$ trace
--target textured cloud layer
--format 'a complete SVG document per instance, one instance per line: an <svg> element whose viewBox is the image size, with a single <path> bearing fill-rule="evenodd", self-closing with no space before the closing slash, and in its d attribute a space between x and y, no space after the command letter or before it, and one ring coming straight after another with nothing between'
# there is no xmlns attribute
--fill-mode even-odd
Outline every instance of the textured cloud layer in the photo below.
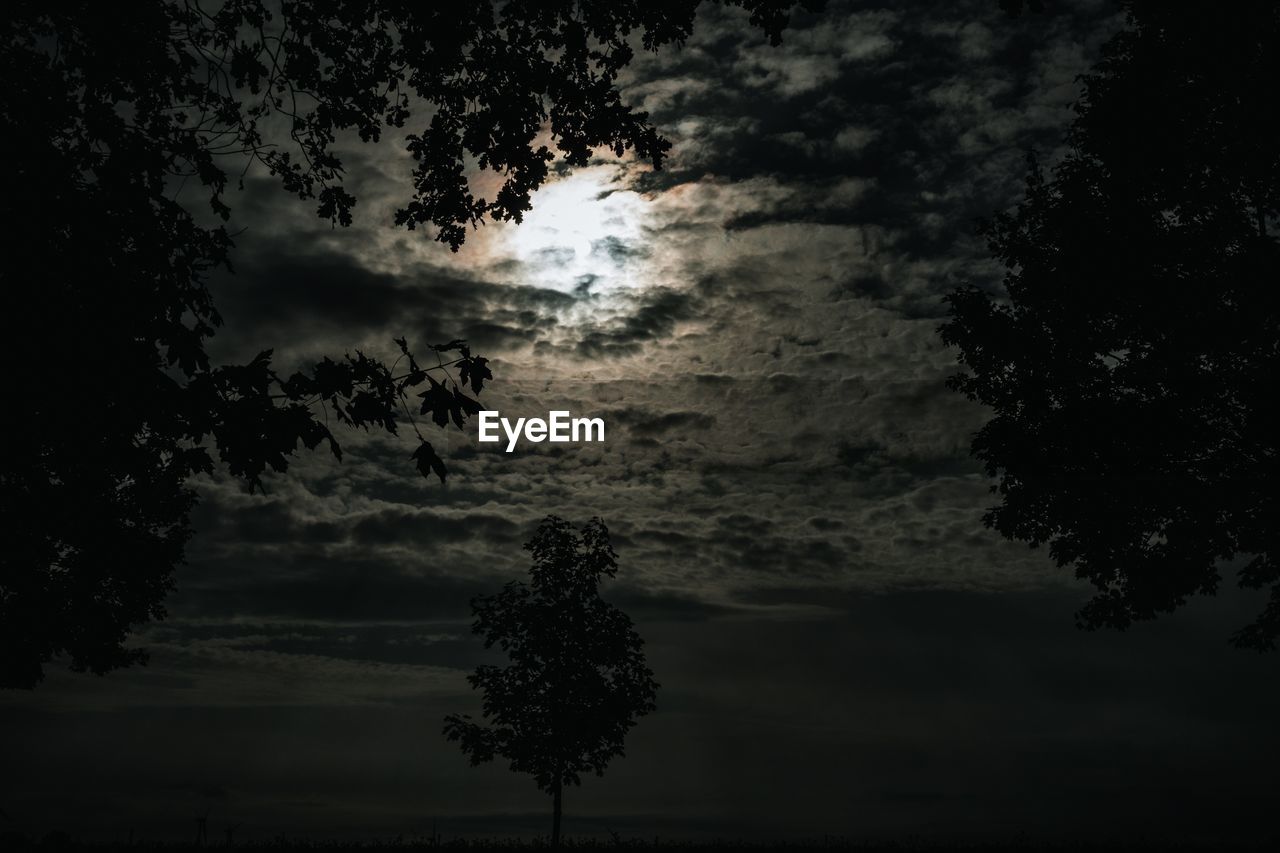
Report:
<svg viewBox="0 0 1280 853"><path fill-rule="evenodd" d="M331 231L262 185L251 191L237 277L222 284L222 304L229 318L228 354L245 355L271 342L283 360L353 347L384 351L395 334L426 342L463 335L493 360L498 379L486 393L486 405L513 416L536 416L554 408L605 418L610 430L604 446L524 445L513 455L456 434L449 439L454 475L448 488L412 479L408 440L348 438L354 456L341 466L307 460L267 497L247 497L230 484L208 484L204 512L211 521L194 550L203 567L276 559L266 577L287 573L279 561L375 567L394 578L477 578L518 569L520 541L542 515L603 516L617 536L628 586L727 607L774 589L1024 588L1057 581L1041 557L999 541L980 526L989 484L965 450L983 414L942 387L955 363L935 338L945 293L961 283L995 284L999 275L973 236L974 221L1017 198L1024 147L1055 148L1077 88L1074 81L1113 24L1101 6L1045 21L1012 22L975 8L940 7L929 13L837 6L821 16L802 18L782 48L770 49L735 12L713 11L683 49L644 58L626 85L629 99L649 109L677 144L664 172L612 159L561 175L539 194L526 224L485 226L458 255L383 223L403 193L403 160L383 149L355 149L363 218L353 230ZM264 516L278 519L275 538L261 534Z"/></svg>

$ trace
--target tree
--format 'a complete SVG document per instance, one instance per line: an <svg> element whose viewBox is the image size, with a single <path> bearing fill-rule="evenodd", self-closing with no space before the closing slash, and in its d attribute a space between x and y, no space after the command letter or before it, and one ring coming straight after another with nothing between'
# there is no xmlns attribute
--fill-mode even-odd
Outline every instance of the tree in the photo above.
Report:
<svg viewBox="0 0 1280 853"><path fill-rule="evenodd" d="M1102 59L1087 77L1068 138L1069 155L1047 175L1033 157L1025 197L1015 212L999 215L983 226L992 250L1008 269L1002 295L970 287L950 295L951 318L940 330L967 369L950 384L993 409L993 417L974 437L973 451L996 481L1001 503L986 514L986 523L1012 539L1047 545L1054 560L1092 582L1098 592L1078 615L1083 628L1126 626L1176 609L1194 595L1216 593L1225 561L1240 560L1239 585L1270 590L1270 601L1255 621L1232 635L1237 646L1271 650L1280 632L1280 586L1277 448L1280 425L1273 384L1280 369L1280 252L1274 232L1280 197L1280 106L1273 92L1280 77L1280 5L1246 1L1214 13L1198 5L1129 1L1128 27L1106 45Z"/></svg>
<svg viewBox="0 0 1280 853"><path fill-rule="evenodd" d="M580 785L582 773L602 775L611 758L623 754L623 740L638 718L653 710L657 685L643 655L643 642L626 615L599 597L598 586L603 577L616 577L616 559L604 522L593 518L579 533L565 520L548 515L525 547L534 556L529 583L511 581L496 595L473 600L474 631L484 636L486 649L497 646L511 658L509 666L480 665L467 680L483 693L483 715L492 725L474 723L468 715L446 716L444 732L449 740L458 742L474 766L503 756L513 771L532 774L539 788L553 796L552 847L559 846L563 786Z"/></svg>
<svg viewBox="0 0 1280 853"><path fill-rule="evenodd" d="M210 270L230 264L229 188L255 162L334 225L349 225L356 199L343 185L344 167L333 146L341 132L371 142L419 117L419 129L405 137L415 164L408 199L395 218L404 227L426 226L454 250L485 219L519 221L555 158L583 165L597 148L634 153L659 168L669 146L643 114L623 104L616 79L634 56L628 38L634 31L646 51L686 39L697 3L649 4L628 0L407 3L400 0L316 0L309 2L146 0L121 9L109 3L14 1L6 9L0 58L0 120L9 170L0 202L0 278L8 303L0 321L12 363L6 375L10 415L0 501L8 541L0 559L0 686L33 688L54 656L65 653L74 669L102 673L146 658L123 643L134 626L165 616L163 602L190 535L191 476L220 462L255 489L268 469L283 472L298 446L340 449L326 422L395 432L415 391L437 426L463 425L490 370L459 340L431 347L439 358L419 366L402 338L397 365L358 352L285 375L275 372L269 348L247 365L211 365L205 345L221 322L205 283ZM776 44L788 18L791 0L724 0L743 7ZM467 166L498 172L505 181L492 200L472 194ZM444 464L421 433L415 463L423 474L447 475ZM195 192L209 207L200 217L177 200ZM555 151L536 140L549 127Z"/></svg>

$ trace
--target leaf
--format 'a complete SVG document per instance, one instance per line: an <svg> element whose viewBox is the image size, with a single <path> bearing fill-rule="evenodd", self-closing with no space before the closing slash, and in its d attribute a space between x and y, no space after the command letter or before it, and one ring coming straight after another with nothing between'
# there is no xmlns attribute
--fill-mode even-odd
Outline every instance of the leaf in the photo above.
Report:
<svg viewBox="0 0 1280 853"><path fill-rule="evenodd" d="M410 458L416 460L418 470L424 477L429 479L431 473L435 473L440 478L441 482L445 482L447 471L446 467L429 442L424 440Z"/></svg>
<svg viewBox="0 0 1280 853"><path fill-rule="evenodd" d="M458 389L454 390L455 405L468 415L477 415L481 410L481 405L473 399L464 395ZM462 424L459 424L460 429Z"/></svg>
<svg viewBox="0 0 1280 853"><path fill-rule="evenodd" d="M492 372L487 366L488 359L480 357L466 359L459 364L459 374L463 384L470 384L473 392L478 394L482 390L484 379L492 379Z"/></svg>
<svg viewBox="0 0 1280 853"><path fill-rule="evenodd" d="M414 367L402 382L400 388L411 387L416 387L426 380L427 376L426 372Z"/></svg>
<svg viewBox="0 0 1280 853"><path fill-rule="evenodd" d="M392 402L371 393L363 390L356 392L352 402L347 408L347 413L354 425L366 427L373 422L392 434L396 432L395 416Z"/></svg>
<svg viewBox="0 0 1280 853"><path fill-rule="evenodd" d="M445 344L432 345L432 349L438 352L458 351L462 354L464 358L469 356L469 348L465 340L455 339Z"/></svg>
<svg viewBox="0 0 1280 853"><path fill-rule="evenodd" d="M190 472L202 472L211 474L213 470L213 464L207 450L202 447L195 447L180 451L180 459Z"/></svg>
<svg viewBox="0 0 1280 853"><path fill-rule="evenodd" d="M443 427L447 425L450 416L450 412L454 405L453 397L444 386L429 376L427 378L430 385L428 390L417 395L423 399L420 414L431 413L433 421L439 426Z"/></svg>
<svg viewBox="0 0 1280 853"><path fill-rule="evenodd" d="M310 396L316 392L318 388L317 384L312 378L296 371L288 380L281 384L282 389L289 399L300 400Z"/></svg>
<svg viewBox="0 0 1280 853"><path fill-rule="evenodd" d="M336 396L348 397L352 394L353 373L350 365L336 363L326 357L314 367L314 380L319 393L324 397L329 398Z"/></svg>

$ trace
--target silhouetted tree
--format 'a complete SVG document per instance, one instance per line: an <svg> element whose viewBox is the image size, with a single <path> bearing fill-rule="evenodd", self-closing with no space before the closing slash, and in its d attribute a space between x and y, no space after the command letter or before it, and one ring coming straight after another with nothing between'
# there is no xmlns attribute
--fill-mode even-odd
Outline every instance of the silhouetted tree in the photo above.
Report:
<svg viewBox="0 0 1280 853"><path fill-rule="evenodd" d="M1078 616L1083 627L1118 627L1174 610L1193 595L1215 593L1224 561L1241 556L1240 585L1270 588L1270 601L1256 621L1233 635L1236 645L1270 650L1280 632L1280 510L1277 463L1280 413L1274 398L1280 363L1280 252L1274 230L1280 197L1280 4L1242 1L1212 12L1196 4L1125 2L1129 26L1106 45L1103 58L1088 76L1069 135L1069 155L1047 175L1033 159L1024 202L984 226L993 252L1008 268L1003 295L967 288L951 295L951 319L940 331L968 369L951 384L995 410L972 444L1002 496L985 521L1010 538L1048 545L1053 557L1099 590Z"/></svg>
<svg viewBox="0 0 1280 853"><path fill-rule="evenodd" d="M569 165L585 164L595 148L634 152L659 167L669 143L618 94L617 75L633 58L632 32L649 51L687 38L697 2L651 4L629 0L409 3L398 0L315 0L311 2L148 0L128 4L12 0L0 25L0 132L5 140L6 182L0 197L0 283L7 301L0 320L12 363L5 376L9 413L0 497L6 540L0 561L0 687L33 687L54 655L66 653L74 669L101 672L146 659L143 651L122 646L131 627L164 616L163 602L191 532L189 476L213 466L212 448L231 471L256 488L265 470L284 471L297 445L339 447L326 421L393 431L407 410L406 391L426 386L421 407L440 426L465 423L489 370L460 340L431 347L439 356L420 367L400 340L402 371L364 354L323 361L286 378L273 371L269 349L245 366L213 366L204 346L221 322L205 284L208 273L228 263L232 240L224 227L207 225L177 201L178 189L201 196L216 217L229 218L228 183L257 161L291 194L315 201L318 216L346 226L355 203L332 145L343 130L370 142L420 116L417 131L406 136L414 166L409 197L395 221L410 228L428 224L454 250L484 218L519 220L557 153ZM724 0L743 7L775 43L787 21L791 0ZM466 180L468 162L504 178L494 198L475 197ZM422 435L415 457L419 471L445 477L445 466ZM537 139L549 127L555 152Z"/></svg>
<svg viewBox="0 0 1280 853"><path fill-rule="evenodd" d="M616 576L616 559L604 522L594 518L578 533L567 521L548 515L525 547L534 556L529 583L510 581L498 595L473 600L474 631L484 636L486 649L496 645L511 658L508 666L481 665L467 680L483 693L483 714L490 725L475 724L468 715L446 717L444 731L449 740L458 742L474 766L500 756L508 760L512 771L532 774L539 788L553 795L553 848L559 845L563 786L581 784L581 774L591 772L601 776L612 757L623 754L623 739L639 717L653 710L657 685L643 655L643 642L626 615L600 598L597 588L602 578Z"/></svg>

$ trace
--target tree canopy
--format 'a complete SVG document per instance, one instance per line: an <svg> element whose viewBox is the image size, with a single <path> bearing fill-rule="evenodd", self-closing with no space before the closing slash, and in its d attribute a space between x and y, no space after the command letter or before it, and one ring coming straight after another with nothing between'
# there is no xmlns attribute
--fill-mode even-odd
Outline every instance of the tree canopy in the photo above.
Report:
<svg viewBox="0 0 1280 853"><path fill-rule="evenodd" d="M553 843L558 843L563 785L580 785L583 773L602 774L612 758L623 754L624 738L639 717L653 711L657 684L645 662L642 640L625 614L599 597L598 585L604 577L616 577L617 567L607 528L599 518L589 521L579 533L564 519L548 515L525 547L533 556L529 583L511 581L496 595L473 600L474 631L484 636L485 648L499 647L510 659L509 666L481 665L467 680L483 693L483 715L490 725L473 722L468 715L447 716L444 731L449 740L458 742L473 765L504 757L513 771L531 774L540 789L553 795Z"/></svg>
<svg viewBox="0 0 1280 853"><path fill-rule="evenodd" d="M1215 593L1227 562L1237 560L1241 586L1270 589L1270 601L1257 619L1233 635L1236 645L1270 650L1280 634L1280 586L1277 445L1280 423L1274 388L1280 367L1280 252L1275 227L1280 204L1280 5L1245 1L1214 13L1196 4L1123 2L1129 25L1106 45L1103 58L1085 79L1065 159L1048 171L1033 160L1024 199L1014 212L998 215L983 228L993 252L1008 268L1002 294L971 287L950 295L951 318L940 330L966 369L951 384L994 411L972 443L1002 500L985 521L1008 537L1047 547L1055 560L1093 583L1098 592L1079 614L1083 627L1122 627L1178 608L1194 595Z"/></svg>
<svg viewBox="0 0 1280 853"><path fill-rule="evenodd" d="M211 271L231 264L230 192L255 162L335 225L348 225L355 205L335 143L347 131L370 143L388 131L403 133L415 166L397 224L433 228L435 238L455 249L483 219L519 220L556 156L571 165L585 163L595 150L632 151L658 168L669 146L647 118L621 100L617 75L633 58L632 37L647 51L680 42L691 33L697 2L650 4L626 0L411 3L398 0L297 2L148 0L122 7L85 1L54 4L15 0L6 9L0 53L0 122L10 171L0 201L4 222L0 281L8 301L2 320L6 343L19 361L7 375L12 406L0 492L8 544L0 558L0 686L33 687L54 655L65 654L74 669L102 672L145 659L144 651L123 645L131 627L164 616L163 602L190 535L191 476L221 463L255 489L268 470L282 472L297 447L341 449L326 422L391 431L413 417L410 402L440 426L463 425L491 371L461 340L438 344L421 365L403 338L393 365L363 353L323 359L308 369L278 375L269 348L245 365L211 365L205 345L222 322L206 285ZM777 42L792 0L729 0ZM475 197L467 180L469 168L495 171L504 179L494 198ZM415 467L444 479L445 465L420 431ZM178 201L178 185L209 209L193 210ZM537 142L548 129L553 147Z"/></svg>

